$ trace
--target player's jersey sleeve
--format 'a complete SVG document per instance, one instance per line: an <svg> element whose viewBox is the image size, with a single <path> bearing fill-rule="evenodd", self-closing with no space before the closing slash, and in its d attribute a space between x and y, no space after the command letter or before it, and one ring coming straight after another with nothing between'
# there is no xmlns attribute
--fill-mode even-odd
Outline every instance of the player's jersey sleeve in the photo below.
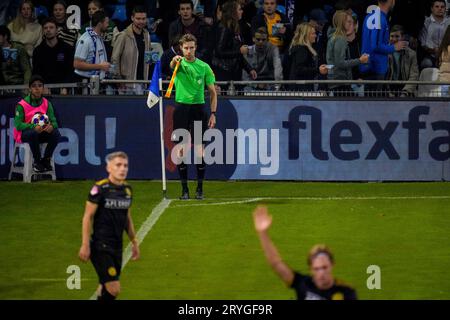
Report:
<svg viewBox="0 0 450 320"><path fill-rule="evenodd" d="M205 83L207 86L215 83L215 76L210 66L208 65L206 66Z"/></svg>
<svg viewBox="0 0 450 320"><path fill-rule="evenodd" d="M100 185L96 183L91 189L88 195L88 201L96 204L100 204L100 201L101 203L103 197L101 184Z"/></svg>

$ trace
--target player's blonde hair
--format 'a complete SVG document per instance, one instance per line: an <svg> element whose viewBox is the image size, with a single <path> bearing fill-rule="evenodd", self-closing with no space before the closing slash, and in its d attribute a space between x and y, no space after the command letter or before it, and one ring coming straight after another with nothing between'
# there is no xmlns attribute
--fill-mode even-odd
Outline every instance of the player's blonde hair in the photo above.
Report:
<svg viewBox="0 0 450 320"><path fill-rule="evenodd" d="M309 252L307 260L308 266L311 266L313 261L317 256L322 254L327 255L332 265L333 263L334 265L334 257L331 251L326 245L322 244L318 244L313 246Z"/></svg>
<svg viewBox="0 0 450 320"><path fill-rule="evenodd" d="M118 157L121 158L128 160L128 156L125 152L121 151L119 151L111 153L106 156L106 162L108 163Z"/></svg>

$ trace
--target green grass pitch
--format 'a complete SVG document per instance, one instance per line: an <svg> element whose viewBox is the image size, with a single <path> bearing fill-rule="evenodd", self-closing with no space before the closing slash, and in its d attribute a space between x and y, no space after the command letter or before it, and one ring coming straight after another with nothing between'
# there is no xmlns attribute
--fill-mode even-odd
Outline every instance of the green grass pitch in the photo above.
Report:
<svg viewBox="0 0 450 320"><path fill-rule="evenodd" d="M450 183L310 183L278 182L206 182L205 186L206 201L185 201L173 200L147 235L141 245L141 260L126 264L121 277L122 291L120 299L295 299L294 291L287 289L267 265L253 226L251 213L258 203L266 203L273 217L273 225L270 233L284 260L295 270L307 272L306 255L312 244L325 243L334 251L336 260L335 275L355 287L360 299L450 299L450 231ZM89 299L96 289L97 279L92 264L82 264L77 258L81 235L81 220L87 195L93 181L66 181L25 184L18 182L0 182L0 192L3 200L0 217L0 299ZM132 212L137 230L161 200L160 182L131 181L134 191ZM81 290L69 290L66 285L67 269L71 264L81 267ZM368 275L366 271L369 265L378 265L381 269L381 290L369 290L366 285ZM174 200L181 190L176 182L169 182L169 197Z"/></svg>

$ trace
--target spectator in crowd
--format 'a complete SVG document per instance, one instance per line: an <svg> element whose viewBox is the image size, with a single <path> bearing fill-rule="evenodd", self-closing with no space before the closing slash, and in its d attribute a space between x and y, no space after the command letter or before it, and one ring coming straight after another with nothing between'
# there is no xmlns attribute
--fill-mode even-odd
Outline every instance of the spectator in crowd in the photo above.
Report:
<svg viewBox="0 0 450 320"><path fill-rule="evenodd" d="M396 51L389 56L389 66L387 80L398 81L419 81L419 71L416 52L410 48L407 47L400 51ZM401 85L399 86L390 86L389 89L392 95L396 95L399 91L401 96L414 96L418 85ZM390 34L390 43L393 44L404 40L405 32L404 28L398 24L392 27Z"/></svg>
<svg viewBox="0 0 450 320"><path fill-rule="evenodd" d="M80 29L80 26L67 26L67 18L66 14L67 4L62 0L57 0L53 6L53 16L57 24L58 32L58 38L59 38L70 46L75 47L75 45L79 36L78 30L76 28Z"/></svg>
<svg viewBox="0 0 450 320"><path fill-rule="evenodd" d="M363 24L362 43L362 53L370 56L369 64L360 64L360 70L364 80L385 80L388 69L388 56L394 52L405 49L407 45L405 41L400 41L393 45L389 43L389 37L390 35L388 21L388 15L393 9L395 4L395 0L378 0L378 6L379 10L376 10L366 16ZM367 91L382 91L384 85L380 85L367 85L366 87ZM375 25L379 22L380 25Z"/></svg>
<svg viewBox="0 0 450 320"><path fill-rule="evenodd" d="M8 28L10 29L11 33L11 41L18 42L23 44L27 53L29 57L32 57L33 51L40 43L42 40L42 29L40 24L36 22L34 15L34 8L33 3L29 0L25 0L21 2L18 13L14 20L8 24Z"/></svg>
<svg viewBox="0 0 450 320"><path fill-rule="evenodd" d="M309 24L313 26L316 31L316 40L313 47L316 51L318 55L319 64L326 64L327 37L328 32L329 28L329 22L324 11L318 8L311 10L308 16Z"/></svg>
<svg viewBox="0 0 450 320"><path fill-rule="evenodd" d="M361 64L368 63L369 59L369 56L365 54L356 59L351 59L350 50L348 43L348 35L354 34L354 22L352 16L343 10L335 12L333 19L333 25L336 30L332 33L328 42L326 55L328 64L334 66L332 72L328 71L328 80L353 80L352 68ZM352 91L351 85L345 85L331 84L330 87L335 93L350 92Z"/></svg>
<svg viewBox="0 0 450 320"><path fill-rule="evenodd" d="M103 41L105 45L108 56L112 56L112 49L116 38L119 33L119 31L114 22L110 18L109 23L108 30L102 35ZM88 4L88 10L89 22L83 25L80 32L82 34L86 32L86 27L92 27L92 15L96 12L100 10L104 10L102 3L98 0L91 0Z"/></svg>
<svg viewBox="0 0 450 320"><path fill-rule="evenodd" d="M54 110L52 103L43 97L44 87L44 79L38 75L33 75L29 81L30 94L17 103L14 121L14 140L19 143L28 143L32 152L34 161L32 169L36 172L52 171L51 158L61 136L59 132ZM47 114L50 123L43 126L31 123L32 117L37 113ZM41 155L39 144L44 142L47 143L43 158Z"/></svg>
<svg viewBox="0 0 450 320"><path fill-rule="evenodd" d="M246 56L245 57L252 67L256 72L258 76L258 80L275 80L279 81L283 79L283 73L281 61L278 48L268 41L268 34L265 27L260 27L255 32L253 37L254 45L250 47ZM257 89L268 89L272 90L276 88L275 86L262 85L258 85ZM245 71L243 71L243 80L247 81L250 80L250 75Z"/></svg>
<svg viewBox="0 0 450 320"><path fill-rule="evenodd" d="M194 14L194 5L192 0L180 0L178 10L179 17L169 25L169 43L173 43L174 38L180 38L185 34L189 33L195 36L197 40L197 49L196 53L198 58L208 63L211 61L210 53L212 49L210 38L211 29L204 21Z"/></svg>
<svg viewBox="0 0 450 320"><path fill-rule="evenodd" d="M170 80L172 75L173 71L170 67L170 63L175 56L180 55L181 57L182 53L179 42L180 38L181 37L176 37L172 39L171 47L169 49L165 50L160 60L161 60L161 73L162 79L169 80Z"/></svg>
<svg viewBox="0 0 450 320"><path fill-rule="evenodd" d="M432 1L431 11L431 15L425 19L424 25L420 34L419 40L425 53L425 56L422 61L421 66L423 68L437 67L438 52L445 32L450 23L450 19L446 15L446 4L444 0Z"/></svg>
<svg viewBox="0 0 450 320"><path fill-rule="evenodd" d="M48 18L43 22L42 29L43 27L44 41L33 51L33 74L37 74L41 75L46 83L67 83L73 81L73 62L74 48L57 38L57 28L55 18Z"/></svg>
<svg viewBox="0 0 450 320"><path fill-rule="evenodd" d="M284 14L280 12L276 9L277 5L277 0L264 0L263 5L263 12L254 17L252 21L252 31L254 32L260 27L265 27L268 31L269 37L269 41L274 45L278 47L280 54L284 54L285 49L287 48L292 37L292 28L289 20Z"/></svg>
<svg viewBox="0 0 450 320"><path fill-rule="evenodd" d="M0 46L2 49L3 57L1 69L3 78L6 85L20 85L28 83L31 76L31 72L30 59L23 45L17 42L11 41L11 31L5 26L0 26Z"/></svg>
<svg viewBox="0 0 450 320"><path fill-rule="evenodd" d="M444 37L439 50L438 55L440 57L439 62L439 81L444 82L450 82L450 27L447 27ZM443 86L442 92L443 96L449 96L450 93L448 85Z"/></svg>
<svg viewBox="0 0 450 320"><path fill-rule="evenodd" d="M242 39L240 35L239 21L242 16L242 9L240 5L237 1L230 1L223 4L222 9L221 21L217 26L216 40L214 53L212 61L212 65L216 76L216 80L221 81L228 81L232 80L239 81L242 77L242 71L243 69L250 73L252 80L257 79L257 73L251 66L244 57L248 52L248 46L243 45Z"/></svg>
<svg viewBox="0 0 450 320"><path fill-rule="evenodd" d="M151 49L150 34L145 28L147 24L147 16L145 8L138 6L133 9L131 14L132 23L124 31L120 32L117 38L113 49L113 53L111 61L113 65L115 65L119 74L122 79L131 80L148 80L149 76L149 68L151 61L150 51ZM133 91L138 94L142 92L142 86L139 84L132 84L121 87L129 92Z"/></svg>
<svg viewBox="0 0 450 320"><path fill-rule="evenodd" d="M74 63L75 73L79 81L83 79L87 79L94 75L98 75L100 79L104 79L106 74L110 69L110 62L109 64L106 51L101 34L107 31L109 24L109 20L104 11L98 11L92 15L92 28L87 28L85 33L78 39L76 46L74 58Z"/></svg>
<svg viewBox="0 0 450 320"><path fill-rule="evenodd" d="M308 23L302 23L297 26L292 42L289 49L289 61L287 66L289 69L289 80L317 80L320 74L324 76L328 74L328 70L325 65L319 65L317 51L312 47L316 40L316 31L314 27ZM301 85L299 86L294 86L293 89L308 90L313 90L318 86L310 85Z"/></svg>

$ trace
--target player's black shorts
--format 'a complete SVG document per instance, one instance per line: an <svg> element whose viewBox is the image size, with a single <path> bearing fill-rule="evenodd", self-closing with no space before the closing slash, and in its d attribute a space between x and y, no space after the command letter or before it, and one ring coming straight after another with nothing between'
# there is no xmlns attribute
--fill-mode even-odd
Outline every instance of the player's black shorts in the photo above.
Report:
<svg viewBox="0 0 450 320"><path fill-rule="evenodd" d="M204 133L208 128L208 115L204 104L186 104L176 103L175 110L173 114L173 130L184 129L190 132L191 136L191 143L195 143L194 121L198 121L201 122L201 136L198 140L203 142L203 137ZM183 140L181 136L174 133L172 133L171 141L179 143L180 142L187 143L187 141L181 141Z"/></svg>
<svg viewBox="0 0 450 320"><path fill-rule="evenodd" d="M115 250L101 243L91 243L91 254L90 258L93 265L99 278L99 283L102 284L113 281L118 281L120 276L122 264L122 250Z"/></svg>

